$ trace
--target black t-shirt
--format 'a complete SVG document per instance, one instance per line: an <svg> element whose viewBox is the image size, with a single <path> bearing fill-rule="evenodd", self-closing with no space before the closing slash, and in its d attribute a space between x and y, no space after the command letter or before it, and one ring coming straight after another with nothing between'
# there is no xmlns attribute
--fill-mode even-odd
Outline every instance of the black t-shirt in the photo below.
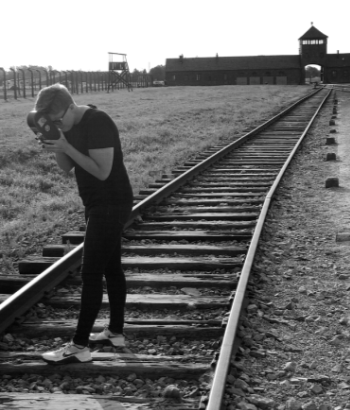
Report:
<svg viewBox="0 0 350 410"><path fill-rule="evenodd" d="M129 179L123 160L123 155L120 142L118 129L114 122L105 112L95 109L89 109L85 111L79 123L73 126L72 129L64 133L67 140L72 146L85 155L89 156L89 149L98 149L112 147L114 148L113 164L110 174L106 180L102 181L95 177L91 174L75 163L75 172L79 193L82 199L84 206L89 207L104 204L116 205L123 204L128 204L132 202L133 198L132 190Z"/></svg>

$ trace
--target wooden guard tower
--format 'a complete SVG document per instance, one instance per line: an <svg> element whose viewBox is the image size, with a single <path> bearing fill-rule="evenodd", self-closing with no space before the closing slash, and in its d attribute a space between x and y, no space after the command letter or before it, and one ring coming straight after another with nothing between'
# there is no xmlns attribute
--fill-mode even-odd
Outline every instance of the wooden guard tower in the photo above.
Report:
<svg viewBox="0 0 350 410"><path fill-rule="evenodd" d="M109 52L109 65L108 88L108 93L112 89L118 88L118 89L124 86L128 89L128 91L132 90L132 85L130 82L130 74L126 56L126 54L117 53Z"/></svg>

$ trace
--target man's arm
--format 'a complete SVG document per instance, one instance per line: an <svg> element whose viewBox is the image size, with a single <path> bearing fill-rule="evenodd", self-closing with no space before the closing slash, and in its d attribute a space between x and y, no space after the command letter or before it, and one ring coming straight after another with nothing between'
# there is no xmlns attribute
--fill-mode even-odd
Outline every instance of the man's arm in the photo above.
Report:
<svg viewBox="0 0 350 410"><path fill-rule="evenodd" d="M89 156L84 155L73 147L74 146L69 145L66 150L66 154L74 160L78 165L91 174L97 178L103 181L107 179L110 174L112 168L114 155L114 147L110 147L98 149L89 149Z"/></svg>
<svg viewBox="0 0 350 410"><path fill-rule="evenodd" d="M82 153L68 143L68 142L61 131L61 137L57 140L43 140L43 148L48 151L55 152L58 164L64 171L69 172L74 167L74 163L78 165L86 171L102 181L106 180L110 174L113 165L114 153L114 147L110 147L95 149L90 149L88 156Z"/></svg>
<svg viewBox="0 0 350 410"><path fill-rule="evenodd" d="M64 153L62 152L56 152L56 160L59 167L64 171L68 173L68 172L74 168L74 163L70 157Z"/></svg>

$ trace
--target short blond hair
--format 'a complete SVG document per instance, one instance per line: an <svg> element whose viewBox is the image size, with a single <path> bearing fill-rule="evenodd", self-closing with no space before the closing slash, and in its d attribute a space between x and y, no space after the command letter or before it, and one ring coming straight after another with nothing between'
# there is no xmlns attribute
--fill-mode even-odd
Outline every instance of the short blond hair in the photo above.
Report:
<svg viewBox="0 0 350 410"><path fill-rule="evenodd" d="M66 87L60 83L56 83L56 84L43 88L38 94L35 105L35 110L37 111L44 112L55 115L68 108L69 104L75 103L71 95Z"/></svg>

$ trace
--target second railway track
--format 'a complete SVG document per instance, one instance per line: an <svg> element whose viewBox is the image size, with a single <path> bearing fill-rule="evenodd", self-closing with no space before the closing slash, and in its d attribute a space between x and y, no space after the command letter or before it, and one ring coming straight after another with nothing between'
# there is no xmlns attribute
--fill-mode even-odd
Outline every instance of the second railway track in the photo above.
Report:
<svg viewBox="0 0 350 410"><path fill-rule="evenodd" d="M49 394L52 401L63 400L53 393L72 393L78 379L81 392L87 394L110 394L125 409L188 409L205 408L219 410L223 400L225 381L233 348L236 329L252 261L263 221L259 218L261 210L265 213L272 195L271 189L281 177L293 151L307 132L312 119L332 92L322 89L297 103L256 129L226 146L215 147L202 153L140 192L133 210L132 217L123 236L123 265L127 276L128 292L126 308L126 327L127 347L121 350L100 347L94 350L92 363L51 366L41 360L41 353L70 340L75 326L80 300L80 280L78 272L85 229L63 235L62 244L45 246L42 257L32 257L19 262L19 275L1 275L0 333L6 336L0 352L0 377L6 377L10 380L25 375L30 381L22 394L39 393ZM104 313L103 308L93 330L103 330ZM7 399L13 408L20 408L17 400L10 390ZM82 408L76 398L70 398L77 408ZM104 297L103 303L107 307L108 299ZM101 383L93 382L100 376ZM67 374L71 379L63 379Z"/></svg>

